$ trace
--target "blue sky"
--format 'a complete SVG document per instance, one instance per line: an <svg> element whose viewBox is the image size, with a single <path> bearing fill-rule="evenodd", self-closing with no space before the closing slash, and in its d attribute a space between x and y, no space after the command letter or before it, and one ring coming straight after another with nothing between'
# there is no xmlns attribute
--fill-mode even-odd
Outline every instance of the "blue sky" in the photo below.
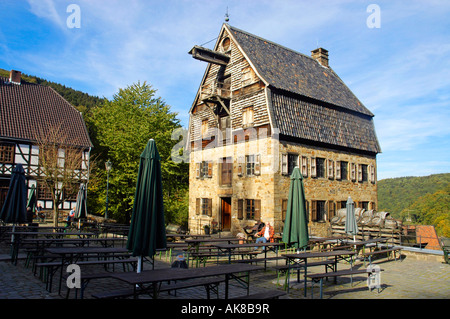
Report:
<svg viewBox="0 0 450 319"><path fill-rule="evenodd" d="M377 135L383 152L378 155L378 179L406 176L421 176L450 171L450 0L404 1L349 0L345 1L253 0L226 1L222 0L126 0L69 0L1 0L0 8L0 68L19 70L26 74L35 75L95 95L110 98L119 90L138 81L150 83L179 116L184 126L188 124L188 113L207 64L193 59L187 52L193 47L217 38L227 7L231 25L308 55L318 46L329 49L330 65L368 109L374 113ZM68 28L67 19L74 12L66 10L71 3L80 7L80 28ZM367 11L369 4L376 4L380 10L379 28L369 28L367 23L374 11ZM204 46L213 47L214 41Z"/></svg>

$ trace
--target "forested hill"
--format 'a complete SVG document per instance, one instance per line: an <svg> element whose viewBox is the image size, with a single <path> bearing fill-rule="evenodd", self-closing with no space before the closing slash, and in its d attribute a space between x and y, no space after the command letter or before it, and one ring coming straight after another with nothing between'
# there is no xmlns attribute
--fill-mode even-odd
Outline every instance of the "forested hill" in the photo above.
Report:
<svg viewBox="0 0 450 319"><path fill-rule="evenodd" d="M79 111L84 112L90 108L103 102L103 98L92 96L88 94L81 91L75 90L71 88L61 84L53 82L34 76L27 75L22 72L22 81L25 81L29 83L34 83L42 85L51 87L63 97L72 105L76 107ZM2 69L0 69L0 76L4 77L9 78L10 71Z"/></svg>
<svg viewBox="0 0 450 319"><path fill-rule="evenodd" d="M396 219L408 220L412 223L434 225L440 236L450 237L450 173L418 177L405 177L380 180L378 183L378 211L387 211Z"/></svg>

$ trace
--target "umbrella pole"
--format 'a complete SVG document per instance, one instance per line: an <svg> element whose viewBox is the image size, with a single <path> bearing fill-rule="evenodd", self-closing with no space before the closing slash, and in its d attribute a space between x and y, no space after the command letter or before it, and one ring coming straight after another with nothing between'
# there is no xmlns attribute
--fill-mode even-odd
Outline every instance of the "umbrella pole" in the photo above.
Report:
<svg viewBox="0 0 450 319"><path fill-rule="evenodd" d="M141 273L142 269L142 256L138 256L137 271L137 273Z"/></svg>

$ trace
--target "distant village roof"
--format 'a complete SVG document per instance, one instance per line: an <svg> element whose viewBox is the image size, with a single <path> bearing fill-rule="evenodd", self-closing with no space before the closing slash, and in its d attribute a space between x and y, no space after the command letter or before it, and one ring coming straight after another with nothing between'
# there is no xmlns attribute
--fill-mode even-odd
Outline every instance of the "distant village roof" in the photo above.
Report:
<svg viewBox="0 0 450 319"><path fill-rule="evenodd" d="M280 135L305 141L353 149L376 154L381 151L376 135L373 120L373 115L358 99L331 68L315 59L231 26L224 24L239 47L270 90L272 119L273 125L279 129Z"/></svg>
<svg viewBox="0 0 450 319"><path fill-rule="evenodd" d="M78 147L85 148L92 147L92 145L81 113L54 90L49 87L21 81L19 71L15 79L14 79L12 70L10 78L0 77L0 138L33 142L36 140L36 134L34 130L45 130L51 127L58 127L60 124L64 130L68 132L71 145Z"/></svg>

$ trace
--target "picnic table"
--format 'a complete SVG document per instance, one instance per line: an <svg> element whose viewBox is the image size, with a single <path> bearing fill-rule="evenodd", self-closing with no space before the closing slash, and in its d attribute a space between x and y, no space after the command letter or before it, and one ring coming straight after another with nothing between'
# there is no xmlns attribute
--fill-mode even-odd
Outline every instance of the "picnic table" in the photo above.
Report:
<svg viewBox="0 0 450 319"><path fill-rule="evenodd" d="M125 282L132 286L132 297L137 298L139 294L151 294L153 298L157 298L161 287L161 283L171 281L187 281L202 278L219 276L224 278L225 286L225 299L228 299L229 291L229 283L230 279L236 280L243 284L249 295L250 283L250 272L263 269L259 266L240 264L229 264L225 265L211 266L203 268L194 268L184 269L176 268L158 269L140 272L125 272L112 274L111 277ZM246 273L245 279L235 274ZM193 282L192 285L197 284Z"/></svg>
<svg viewBox="0 0 450 319"><path fill-rule="evenodd" d="M297 282L299 282L299 269L301 266L304 270L304 293L306 298L306 288L308 265L308 259L315 258L325 258L334 257L334 262L333 267L334 271L337 271L337 265L339 260L346 260L350 262L350 268L352 268L353 259L352 258L356 253L355 251L343 250L334 250L336 251L316 252L305 252L293 254L283 254L282 256L286 258L286 262L289 266L288 270L286 273L287 285L287 289L289 293L289 288L290 270L295 267L291 267L294 265L298 272Z"/></svg>
<svg viewBox="0 0 450 319"><path fill-rule="evenodd" d="M215 247L222 251L226 251L228 254L229 263L231 263L231 257L232 251L233 251L240 248L244 248L249 247L247 248L261 247L265 247L267 248L263 250L264 252L264 269L266 269L267 261L267 254L268 250L271 250L275 252L278 258L278 248L281 246L285 246L285 243L275 242L268 242L264 243L254 243L232 244L217 244L213 246Z"/></svg>
<svg viewBox="0 0 450 319"><path fill-rule="evenodd" d="M11 250L11 260L15 265L17 262L17 258L19 251L21 245L23 240L31 236L33 239L42 238L42 236L46 238L62 238L70 236L75 236L79 238L87 238L95 235L94 233L88 232L47 232L31 231L33 232L27 231L12 231L8 234L12 235Z"/></svg>
<svg viewBox="0 0 450 319"><path fill-rule="evenodd" d="M59 256L60 261L51 264L52 266L57 265L60 269L60 273L58 293L62 292L61 291L63 274L64 270L64 266L75 263L79 260L82 259L95 256L99 259L102 258L109 258L122 257L123 255L128 253L128 249L121 247L55 247L51 248L47 248L44 250L50 254ZM51 282L50 285L51 288Z"/></svg>
<svg viewBox="0 0 450 319"><path fill-rule="evenodd" d="M199 253L200 247L203 244L210 247L210 248L214 248L214 243L226 242L229 244L236 242L242 241L242 239L234 237L225 237L219 238L221 237L217 238L205 238L189 239L185 240L185 242L188 246L187 251L189 255L193 253L194 258L196 261L196 266L198 267L199 262L199 258L197 258Z"/></svg>

